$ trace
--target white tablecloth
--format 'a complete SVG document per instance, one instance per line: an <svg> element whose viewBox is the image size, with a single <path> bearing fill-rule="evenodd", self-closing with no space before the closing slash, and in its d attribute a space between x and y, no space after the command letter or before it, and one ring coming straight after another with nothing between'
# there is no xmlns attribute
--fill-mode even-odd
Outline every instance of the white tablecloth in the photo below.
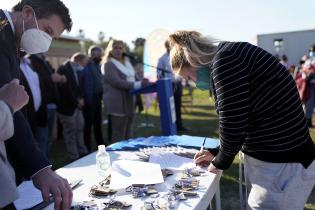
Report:
<svg viewBox="0 0 315 210"><path fill-rule="evenodd" d="M95 157L96 153L93 153L76 161L62 168L57 170L56 172L69 180L74 180L81 179L82 181L81 185L73 191L73 201L76 202L94 200L97 202L108 201L108 199L102 199L92 198L88 196L91 186L98 184L102 179L97 173L95 162ZM217 190L219 186L219 181L222 174L207 173L203 176L197 178L200 182L200 187L198 191L198 197L188 199L180 202L175 209L180 210L193 210L191 209L200 210L205 210L208 206L212 198ZM136 210L140 210L143 205L145 199L149 198L141 198L135 199L129 194L125 192L119 191L115 199L128 202L133 205L128 209ZM138 160L138 157L136 156L136 152L126 152L119 151L115 152L110 152L111 161L122 159L134 160ZM161 195L167 192L174 184L179 174L175 174L166 178L166 182L157 185L156 188L161 194ZM45 208L48 209L53 209L53 204L52 204ZM143 172L145 173L145 168Z"/></svg>

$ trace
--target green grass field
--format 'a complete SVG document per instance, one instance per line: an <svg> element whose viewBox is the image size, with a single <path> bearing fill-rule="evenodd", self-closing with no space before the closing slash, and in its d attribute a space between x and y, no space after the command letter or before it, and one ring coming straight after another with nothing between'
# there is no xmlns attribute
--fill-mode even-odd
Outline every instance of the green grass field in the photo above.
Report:
<svg viewBox="0 0 315 210"><path fill-rule="evenodd" d="M183 98L183 105L182 112L183 124L190 130L179 134L184 134L196 136L204 136L218 138L218 119L213 106L213 100L209 98L209 93L205 91L194 90L193 98L193 102L192 104L190 98L187 94L188 90L185 90ZM239 200L238 181L238 157L236 157L231 167L223 173L220 184L221 190L221 201L223 210L236 210L240 208ZM155 124L155 128L140 128L139 125L146 120L145 119L144 114L137 115L136 122L134 128L134 136L137 137L144 136L144 137L161 134L159 118L159 111L156 104L153 104L148 112L148 117L149 121ZM54 168L58 168L63 166L68 163L64 143L61 141L56 141L53 145L52 158L54 161ZM304 209L315 209L315 191L314 189ZM315 128L311 132L312 137L315 141ZM104 125L104 138L107 134L107 129Z"/></svg>

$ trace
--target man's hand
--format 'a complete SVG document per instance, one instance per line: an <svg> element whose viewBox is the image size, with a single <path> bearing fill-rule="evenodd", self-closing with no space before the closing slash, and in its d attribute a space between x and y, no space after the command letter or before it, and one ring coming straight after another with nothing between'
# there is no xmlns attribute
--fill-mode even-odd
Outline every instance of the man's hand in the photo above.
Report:
<svg viewBox="0 0 315 210"><path fill-rule="evenodd" d="M55 83L66 83L67 81L66 77L63 75L57 73L53 73L51 76L52 81Z"/></svg>
<svg viewBox="0 0 315 210"><path fill-rule="evenodd" d="M194 160L197 166L198 165L202 167L206 167L209 166L209 165L213 159L214 157L209 151L205 150L204 149L201 153L199 150L199 152L195 154L194 159Z"/></svg>
<svg viewBox="0 0 315 210"><path fill-rule="evenodd" d="M145 87L151 84L149 80L145 78L141 80L141 87Z"/></svg>
<svg viewBox="0 0 315 210"><path fill-rule="evenodd" d="M32 178L34 185L41 191L42 195L44 201L47 202L49 201L49 196L51 193L54 199L54 209L57 210L67 210L71 207L72 199L73 196L71 188L67 180L58 175L53 171L49 168L46 168L41 171Z"/></svg>
<svg viewBox="0 0 315 210"><path fill-rule="evenodd" d="M18 79L14 79L9 83L5 84L1 89L0 87L0 99L2 100L12 107L13 111L15 112L19 110L28 103L29 99L29 97L24 88L24 86L20 85Z"/></svg>
<svg viewBox="0 0 315 210"><path fill-rule="evenodd" d="M82 98L78 100L78 107L79 109L83 109L84 105L84 99Z"/></svg>

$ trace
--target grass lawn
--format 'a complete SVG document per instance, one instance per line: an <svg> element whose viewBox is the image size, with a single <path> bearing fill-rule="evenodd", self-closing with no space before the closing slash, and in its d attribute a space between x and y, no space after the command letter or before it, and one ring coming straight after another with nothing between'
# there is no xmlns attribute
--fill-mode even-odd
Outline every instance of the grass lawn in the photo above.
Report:
<svg viewBox="0 0 315 210"><path fill-rule="evenodd" d="M190 130L179 134L184 134L198 136L205 136L218 138L218 119L213 106L213 100L209 98L209 93L206 91L195 90L193 95L194 97L193 104L191 104L190 98L185 90L183 98L183 107L182 112L183 124ZM239 202L238 179L238 157L236 157L231 167L223 173L223 177L221 179L221 194L222 210L235 210L240 208ZM144 136L144 137L161 134L159 118L159 110L155 108L157 104L153 104L148 113L148 117L149 121L155 124L155 128L139 128L140 123L145 121L145 115L143 114L137 115L136 122L134 128L134 136L137 137ZM52 157L54 168L58 168L63 166L68 163L64 143L60 140L53 143ZM315 191L314 189L304 209L315 209ZM315 139L315 128L310 132L314 141ZM107 128L105 124L104 129L104 138L107 134ZM93 149L96 149L95 145Z"/></svg>

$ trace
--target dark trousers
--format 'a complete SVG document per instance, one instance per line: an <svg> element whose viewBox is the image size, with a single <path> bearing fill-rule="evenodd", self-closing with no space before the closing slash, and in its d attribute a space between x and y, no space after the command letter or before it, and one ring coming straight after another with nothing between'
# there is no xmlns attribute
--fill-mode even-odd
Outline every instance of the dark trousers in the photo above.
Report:
<svg viewBox="0 0 315 210"><path fill-rule="evenodd" d="M110 130L111 139L111 143L114 143L118 141L125 140L126 140L132 137L133 132L133 128L134 116L119 116L109 115L110 122L110 126L111 132Z"/></svg>
<svg viewBox="0 0 315 210"><path fill-rule="evenodd" d="M176 81L174 84L174 101L175 105L176 119L176 125L177 129L179 129L183 127L182 124L181 110L182 100L182 94L183 88L181 82L182 81Z"/></svg>
<svg viewBox="0 0 315 210"><path fill-rule="evenodd" d="M102 100L102 95L94 95L92 104L86 104L83 110L84 118L85 122L84 129L84 139L85 145L89 152L91 151L91 133L92 127L93 125L94 131L94 135L97 145L105 144L104 143L102 132L102 108L101 104Z"/></svg>
<svg viewBox="0 0 315 210"><path fill-rule="evenodd" d="M144 109L142 99L140 94L136 95L136 104L135 104L137 111L137 113L141 113Z"/></svg>

